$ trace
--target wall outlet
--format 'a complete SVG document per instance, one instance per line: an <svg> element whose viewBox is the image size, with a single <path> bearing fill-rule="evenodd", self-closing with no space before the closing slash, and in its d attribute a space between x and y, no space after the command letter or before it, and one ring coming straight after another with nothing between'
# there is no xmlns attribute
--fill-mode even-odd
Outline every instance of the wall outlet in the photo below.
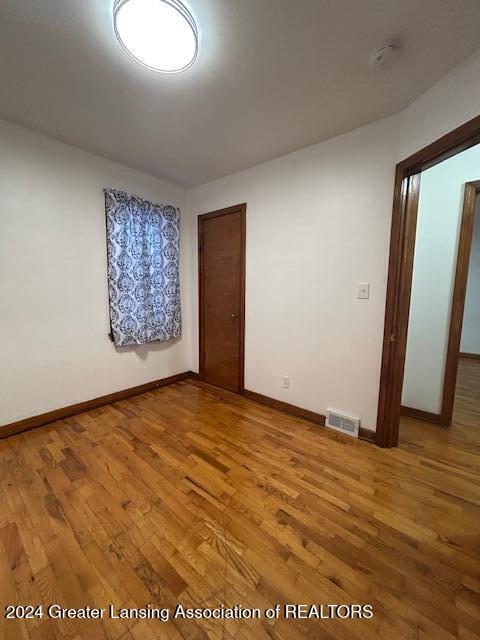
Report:
<svg viewBox="0 0 480 640"><path fill-rule="evenodd" d="M289 389L290 383L290 381L289 376L283 376L282 381L282 388L287 389Z"/></svg>
<svg viewBox="0 0 480 640"><path fill-rule="evenodd" d="M370 283L359 283L358 286L358 299L369 299L370 295Z"/></svg>

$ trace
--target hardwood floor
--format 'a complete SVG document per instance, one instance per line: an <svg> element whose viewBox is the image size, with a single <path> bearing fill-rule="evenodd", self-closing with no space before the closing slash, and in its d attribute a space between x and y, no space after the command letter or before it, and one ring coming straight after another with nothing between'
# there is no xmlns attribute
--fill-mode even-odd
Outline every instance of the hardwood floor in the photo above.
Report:
<svg viewBox="0 0 480 640"><path fill-rule="evenodd" d="M0 585L2 605L15 604L108 607L174 607L177 602L194 607L240 606L266 608L278 603L372 604L373 619L273 620L95 620L61 619L1 620L0 638L46 640L53 638L135 640L182 638L269 639L468 639L480 638L480 444L474 407L465 400L465 411L448 434L437 427L430 433L411 420L403 424L401 447L387 451L337 434L315 424L293 418L245 398L188 380L0 441Z"/></svg>
<svg viewBox="0 0 480 640"><path fill-rule="evenodd" d="M453 419L451 427L446 428L423 421L402 417L400 432L400 446L416 449L421 448L424 455L436 460L441 459L446 461L455 466L463 459L465 452L475 462L476 456L480 455L480 360L460 358L457 379Z"/></svg>

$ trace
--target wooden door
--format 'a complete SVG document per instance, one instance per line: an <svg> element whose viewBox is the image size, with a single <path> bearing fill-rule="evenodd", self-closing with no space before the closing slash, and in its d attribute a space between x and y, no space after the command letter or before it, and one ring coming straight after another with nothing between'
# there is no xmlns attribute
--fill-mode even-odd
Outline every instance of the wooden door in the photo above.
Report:
<svg viewBox="0 0 480 640"><path fill-rule="evenodd" d="M244 311L245 289L245 237L246 205L243 204L199 216L198 221L199 253L199 311L200 343L200 376L204 381L232 391L239 392L243 390L244 382Z"/></svg>

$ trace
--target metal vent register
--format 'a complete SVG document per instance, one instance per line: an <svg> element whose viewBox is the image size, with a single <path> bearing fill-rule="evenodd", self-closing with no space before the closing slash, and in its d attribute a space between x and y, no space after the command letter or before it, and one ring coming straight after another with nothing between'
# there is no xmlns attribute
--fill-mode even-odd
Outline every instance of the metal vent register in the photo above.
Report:
<svg viewBox="0 0 480 640"><path fill-rule="evenodd" d="M326 426L333 429L354 437L358 437L360 422L359 418L340 413L331 409L327 409L326 416Z"/></svg>

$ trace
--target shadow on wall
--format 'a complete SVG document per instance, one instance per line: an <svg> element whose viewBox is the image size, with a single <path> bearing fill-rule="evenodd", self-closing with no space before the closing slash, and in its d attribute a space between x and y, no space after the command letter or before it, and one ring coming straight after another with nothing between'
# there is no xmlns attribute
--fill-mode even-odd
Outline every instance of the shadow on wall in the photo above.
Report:
<svg viewBox="0 0 480 640"><path fill-rule="evenodd" d="M118 354L133 352L141 361L146 361L151 353L157 353L165 351L181 340L181 336L177 338L173 338L165 342L156 341L139 345L117 346L113 345Z"/></svg>

